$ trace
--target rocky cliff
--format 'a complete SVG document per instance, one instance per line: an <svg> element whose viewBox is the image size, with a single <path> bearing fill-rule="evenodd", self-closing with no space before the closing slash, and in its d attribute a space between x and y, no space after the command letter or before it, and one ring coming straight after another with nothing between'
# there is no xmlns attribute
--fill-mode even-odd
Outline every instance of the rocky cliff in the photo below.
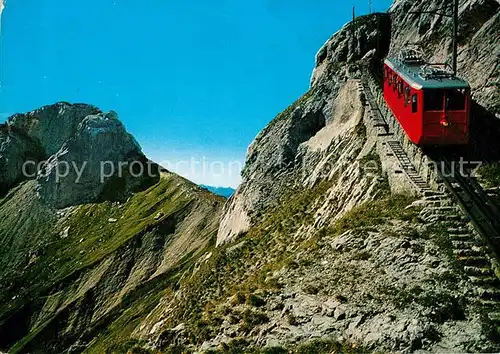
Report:
<svg viewBox="0 0 500 354"><path fill-rule="evenodd" d="M495 113L500 117L500 94L498 88L498 83L500 72L500 49L497 38L500 30L500 2L496 0L468 0L459 2L459 22L458 37L459 35L458 66L459 74L467 79L472 89L474 99L488 110ZM406 1L396 1L390 9L394 29L391 37L391 50L394 51L405 43L420 43L427 54L428 60L440 63L446 62L451 64L452 44L451 38L452 30L452 2L440 1L418 1L414 2ZM415 14L424 11L435 11L439 14L426 13Z"/></svg>
<svg viewBox="0 0 500 354"><path fill-rule="evenodd" d="M27 114L17 114L10 118L7 123L1 126L0 141L0 163L2 164L0 184L0 189L3 193L15 183L27 178L23 173L23 165L32 160L33 164L26 164L26 175L33 175L37 173L36 165L57 152L66 140L70 138L82 120L88 115L101 113L97 108L85 105L72 105L61 103L51 106L47 106Z"/></svg>
<svg viewBox="0 0 500 354"><path fill-rule="evenodd" d="M391 33L389 15L381 14L374 17L364 17L355 29L356 37L352 36L353 26L347 25L337 33L321 48L316 57L316 67L313 74L311 90L271 122L256 138L249 148L247 159L243 173L243 182L231 200L226 206L226 211L219 230L218 244L230 241L240 233L245 232L262 214L266 208L276 203L281 196L293 185L300 183L305 187L314 185L318 181L334 174L345 174L351 184L363 185L350 202L344 200L340 208L355 204L363 199L369 199L370 195L365 193L371 183L358 181L364 177L351 171L352 166L345 170L346 165L336 163L341 156L348 161L353 161L369 153L372 146L364 146L365 136L363 123L364 107L357 92L357 82L346 80L360 74L359 68L347 64L358 60L371 50L375 50L380 43L380 54L387 51L387 33ZM357 128L357 134L351 134ZM376 41L379 35L382 40Z"/></svg>
<svg viewBox="0 0 500 354"><path fill-rule="evenodd" d="M137 165L146 164L146 159L134 138L128 134L114 112L104 113L94 107L86 105L72 105L65 103L60 103L25 114L16 114L3 125L0 132L0 156L1 172L0 186L4 192L16 183L24 180L35 179L38 195L45 203L57 208L97 201L101 198L106 186L118 179L127 180L125 189L132 190L135 185L139 185L149 179L158 179L158 168L150 173L138 173L136 178L126 178L134 174L129 167L135 160Z"/></svg>

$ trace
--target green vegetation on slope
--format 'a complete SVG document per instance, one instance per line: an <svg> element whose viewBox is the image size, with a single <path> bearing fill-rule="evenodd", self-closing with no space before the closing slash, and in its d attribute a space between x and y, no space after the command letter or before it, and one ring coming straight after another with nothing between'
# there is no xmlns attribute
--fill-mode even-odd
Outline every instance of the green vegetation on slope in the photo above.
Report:
<svg viewBox="0 0 500 354"><path fill-rule="evenodd" d="M231 315L236 323L240 322L240 330L248 332L267 320L259 314L259 301L255 298L260 294L279 292L282 286L272 274L284 267L301 267L295 260L297 254L304 252L312 257L319 248L322 237L336 237L346 230L360 230L372 228L393 219L415 221L419 209L404 209L413 199L401 196L397 196L365 203L353 209L342 218L329 226L309 232L304 231L314 223L314 212L324 199L332 182L323 181L311 189L290 190L279 207L274 208L265 214L263 221L237 240L237 243L210 250L213 254L206 266L201 268L188 279L182 280L180 288L184 293L184 302L178 303L166 325L176 326L180 323L186 323L191 334L191 344L199 345L204 341L214 337L223 317L233 310L222 305L229 298L233 299L233 307L243 303L250 308L240 315L236 312ZM239 352L253 353L250 347L238 347Z"/></svg>
<svg viewBox="0 0 500 354"><path fill-rule="evenodd" d="M235 339L227 344L224 344L220 350L209 350L207 354L301 354L323 354L327 353L348 354L358 354L371 353L367 349L344 343L340 343L336 341L328 339L320 339L314 340L298 345L292 345L285 347L274 347L258 348L254 347L248 342L242 339ZM113 348L107 353L122 354L183 354L191 352L184 346L171 346L161 351L155 350L149 350L144 348L144 343L136 340L131 340Z"/></svg>
<svg viewBox="0 0 500 354"><path fill-rule="evenodd" d="M60 321L84 301L88 290L77 285L83 281L88 284L99 281L103 274L98 270L111 262L120 263L112 254L126 254L128 248L140 248L144 235L155 234L159 242L157 251L161 253L175 233L177 226L201 203L212 206L200 213L213 211L222 205L223 199L207 192L173 174L165 173L159 182L146 190L135 194L124 203L110 202L83 205L57 212L49 209L34 198L32 181L19 187L0 201L0 241L4 249L18 257L2 258L0 276L5 287L0 288L1 299L12 298L16 301L2 301L0 308L0 330L7 334L1 342L1 346L12 344L12 340L19 340L12 352L26 351L26 345L36 348L37 338L52 327L55 321ZM140 303L134 300L139 295L127 295L122 301L122 306L102 319L105 324L125 310L126 325L122 326L115 322L113 326L127 333L138 314L150 310L159 298L159 293L156 297ZM158 289L166 289L169 278L176 276L182 265L147 286ZM209 242L215 235L216 227L211 227L199 233L200 245ZM141 257L148 257L140 254L130 259L123 258L123 262L139 262ZM55 314L46 309L50 301L59 309ZM188 253L178 264L185 264L193 255ZM29 317L39 312L39 321L33 322ZM139 305L127 309L126 302ZM134 292L147 293L150 289L146 288ZM12 323L18 323L17 327L12 327ZM132 267L125 264L125 269Z"/></svg>
<svg viewBox="0 0 500 354"><path fill-rule="evenodd" d="M237 354L241 353L252 354L322 354L327 353L350 354L361 354L370 352L365 349L344 343L340 343L333 340L325 339L318 339L298 345L294 345L287 347L253 348L249 343L244 340L233 340L229 345L225 345L221 350L207 352L210 354Z"/></svg>

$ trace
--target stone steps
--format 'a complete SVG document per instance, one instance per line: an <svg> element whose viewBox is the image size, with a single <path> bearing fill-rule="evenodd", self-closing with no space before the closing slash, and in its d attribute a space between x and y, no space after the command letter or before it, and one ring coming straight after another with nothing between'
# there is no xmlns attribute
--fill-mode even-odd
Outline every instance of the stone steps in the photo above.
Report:
<svg viewBox="0 0 500 354"><path fill-rule="evenodd" d="M465 273L470 276L485 276L483 277L496 276L491 268L492 267L481 267L465 265L464 268Z"/></svg>
<svg viewBox="0 0 500 354"><path fill-rule="evenodd" d="M449 236L452 241L453 251L457 258L458 262L462 264L464 271L473 285L479 299L479 302L500 335L500 281L492 269L490 261L485 255L485 251L476 241L475 237L464 226L456 225L458 226L448 228Z"/></svg>
<svg viewBox="0 0 500 354"><path fill-rule="evenodd" d="M495 310L499 308L499 302L490 300L480 299L479 301L482 306L487 312L492 313L497 311Z"/></svg>
<svg viewBox="0 0 500 354"><path fill-rule="evenodd" d="M443 220L442 223L442 225L448 228L456 228L460 226L461 225L463 225L464 221L465 220ZM458 233L464 233L462 232L464 231L460 232Z"/></svg>
<svg viewBox="0 0 500 354"><path fill-rule="evenodd" d="M470 234L466 233L462 234L449 234L450 239L453 241L467 242L468 241L473 240L473 238Z"/></svg>
<svg viewBox="0 0 500 354"><path fill-rule="evenodd" d="M453 234L469 234L469 230L465 227L461 227L463 226L459 227L449 227L447 230L448 233Z"/></svg>
<svg viewBox="0 0 500 354"><path fill-rule="evenodd" d="M426 206L430 208L437 207L442 207L453 206L453 202L450 200L443 199L435 200L427 200L423 199L422 201Z"/></svg>
<svg viewBox="0 0 500 354"><path fill-rule="evenodd" d="M476 266L481 267L490 266L490 263L488 259L483 256L479 256L475 257L458 257L457 260L465 266Z"/></svg>
<svg viewBox="0 0 500 354"><path fill-rule="evenodd" d="M390 150L397 159L401 167L408 178L415 187L424 195L430 195L434 192L430 188L427 182L420 175L409 158L400 142L395 140L387 141L387 145Z"/></svg>
<svg viewBox="0 0 500 354"><path fill-rule="evenodd" d="M452 240L453 247L456 249L469 249L476 246L476 242L471 240L473 240L472 236L471 235L470 239L464 240Z"/></svg>
<svg viewBox="0 0 500 354"><path fill-rule="evenodd" d="M459 214L453 214L449 215L443 215L445 218L445 220L452 221L462 222L466 222L468 221L463 215Z"/></svg>
<svg viewBox="0 0 500 354"><path fill-rule="evenodd" d="M452 213L457 213L458 209L454 206L434 206L432 207L428 207L427 209L435 213L442 214L449 213L454 212Z"/></svg>
<svg viewBox="0 0 500 354"><path fill-rule="evenodd" d="M454 249L453 252L457 257L479 257L484 256L484 252L482 250L468 249Z"/></svg>
<svg viewBox="0 0 500 354"><path fill-rule="evenodd" d="M496 287L500 286L500 280L495 276L469 276L469 280L475 284L479 286L485 286Z"/></svg>
<svg viewBox="0 0 500 354"><path fill-rule="evenodd" d="M494 301L500 301L500 289L496 287L482 287L478 289L478 292L481 298L482 299ZM500 302L497 304L500 305Z"/></svg>
<svg viewBox="0 0 500 354"><path fill-rule="evenodd" d="M461 215L455 214L442 214L440 215L438 214L442 221L446 222L447 221L452 221L459 222L463 221L463 217Z"/></svg>
<svg viewBox="0 0 500 354"><path fill-rule="evenodd" d="M445 200L447 201L451 201L451 200L447 195L441 194L435 194L435 192L430 192L432 193L425 192L424 193L429 193L426 195L424 194L424 196L423 200L430 201L441 201Z"/></svg>
<svg viewBox="0 0 500 354"><path fill-rule="evenodd" d="M423 195L424 198L433 197L437 197L446 198L447 196L446 194L434 191L430 191L432 192L424 192Z"/></svg>

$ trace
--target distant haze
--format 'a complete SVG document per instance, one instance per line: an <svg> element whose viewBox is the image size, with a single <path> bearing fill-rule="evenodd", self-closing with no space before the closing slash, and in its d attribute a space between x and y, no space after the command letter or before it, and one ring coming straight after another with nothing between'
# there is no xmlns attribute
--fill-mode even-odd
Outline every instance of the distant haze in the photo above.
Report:
<svg viewBox="0 0 500 354"><path fill-rule="evenodd" d="M199 185L203 188L208 190L213 193L226 198L230 198L234 193L235 191L233 188L221 187L208 186L204 185Z"/></svg>

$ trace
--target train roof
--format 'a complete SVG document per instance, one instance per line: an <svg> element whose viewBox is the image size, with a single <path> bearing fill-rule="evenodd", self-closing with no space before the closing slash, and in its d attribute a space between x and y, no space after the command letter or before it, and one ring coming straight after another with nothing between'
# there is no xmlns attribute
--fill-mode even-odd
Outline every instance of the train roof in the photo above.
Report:
<svg viewBox="0 0 500 354"><path fill-rule="evenodd" d="M412 87L417 90L424 89L454 88L459 89L466 89L470 87L466 81L449 73L443 75L443 70L438 70L434 67L417 62L413 64L405 63L400 60L392 58L388 58L384 61L390 68L400 74L401 77Z"/></svg>

